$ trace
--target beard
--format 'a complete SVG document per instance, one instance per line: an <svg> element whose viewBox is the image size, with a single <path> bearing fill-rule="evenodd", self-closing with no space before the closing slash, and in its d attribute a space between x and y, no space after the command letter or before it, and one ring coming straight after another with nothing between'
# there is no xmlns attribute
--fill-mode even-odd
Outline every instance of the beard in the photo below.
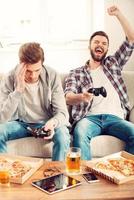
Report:
<svg viewBox="0 0 134 200"><path fill-rule="evenodd" d="M106 56L107 52L104 53L100 56L95 55L95 52L94 54L93 50L90 49L90 53L93 60L97 62L102 62Z"/></svg>

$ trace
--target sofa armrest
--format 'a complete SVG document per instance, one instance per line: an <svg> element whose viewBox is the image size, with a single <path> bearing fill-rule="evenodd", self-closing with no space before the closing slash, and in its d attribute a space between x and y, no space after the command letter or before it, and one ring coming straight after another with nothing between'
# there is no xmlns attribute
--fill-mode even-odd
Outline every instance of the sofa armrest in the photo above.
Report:
<svg viewBox="0 0 134 200"><path fill-rule="evenodd" d="M129 120L130 122L134 123L134 107L133 107L130 113Z"/></svg>

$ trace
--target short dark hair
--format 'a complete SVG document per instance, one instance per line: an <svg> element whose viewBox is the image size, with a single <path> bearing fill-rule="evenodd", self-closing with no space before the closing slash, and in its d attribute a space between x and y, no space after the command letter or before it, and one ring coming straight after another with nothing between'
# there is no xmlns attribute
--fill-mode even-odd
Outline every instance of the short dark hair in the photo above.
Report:
<svg viewBox="0 0 134 200"><path fill-rule="evenodd" d="M43 64L44 60L44 52L42 48L41 48L39 43L34 42L32 43L26 43L21 46L19 50L19 56L20 62L22 62L30 64L34 64L41 60Z"/></svg>
<svg viewBox="0 0 134 200"><path fill-rule="evenodd" d="M97 35L103 36L107 38L108 42L109 45L109 38L107 34L103 31L98 31L94 32L91 36L89 41L90 41L91 44L92 39Z"/></svg>

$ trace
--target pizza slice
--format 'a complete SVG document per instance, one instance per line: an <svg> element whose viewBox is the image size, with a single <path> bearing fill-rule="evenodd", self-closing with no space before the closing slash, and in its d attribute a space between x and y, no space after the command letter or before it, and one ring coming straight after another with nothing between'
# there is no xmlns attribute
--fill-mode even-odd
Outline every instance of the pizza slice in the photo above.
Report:
<svg viewBox="0 0 134 200"><path fill-rule="evenodd" d="M120 172L126 176L134 175L134 161L129 159L122 158L118 158L116 159L112 159L108 160L111 165L116 168L116 170Z"/></svg>
<svg viewBox="0 0 134 200"><path fill-rule="evenodd" d="M12 167L10 171L12 177L15 176L16 176L19 177L17 176L21 177L27 173L31 168L31 166L29 164L25 163L24 162L19 160L20 161L16 160L18 161L14 161L12 164Z"/></svg>
<svg viewBox="0 0 134 200"><path fill-rule="evenodd" d="M98 169L110 170L115 171L116 171L116 168L113 166L108 162L105 161L103 162L104 161L96 163L95 167Z"/></svg>

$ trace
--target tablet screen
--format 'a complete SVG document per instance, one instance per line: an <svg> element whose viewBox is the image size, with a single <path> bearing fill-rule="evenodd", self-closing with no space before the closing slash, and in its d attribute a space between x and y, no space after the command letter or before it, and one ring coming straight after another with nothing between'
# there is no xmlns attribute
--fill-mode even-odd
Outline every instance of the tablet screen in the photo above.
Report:
<svg viewBox="0 0 134 200"><path fill-rule="evenodd" d="M52 194L56 192L60 192L59 191L67 189L81 184L81 182L77 180L76 179L69 176L67 176L63 174L59 174L54 176L49 177L33 182L32 181L32 185L42 190L43 191L49 193L47 194Z"/></svg>

